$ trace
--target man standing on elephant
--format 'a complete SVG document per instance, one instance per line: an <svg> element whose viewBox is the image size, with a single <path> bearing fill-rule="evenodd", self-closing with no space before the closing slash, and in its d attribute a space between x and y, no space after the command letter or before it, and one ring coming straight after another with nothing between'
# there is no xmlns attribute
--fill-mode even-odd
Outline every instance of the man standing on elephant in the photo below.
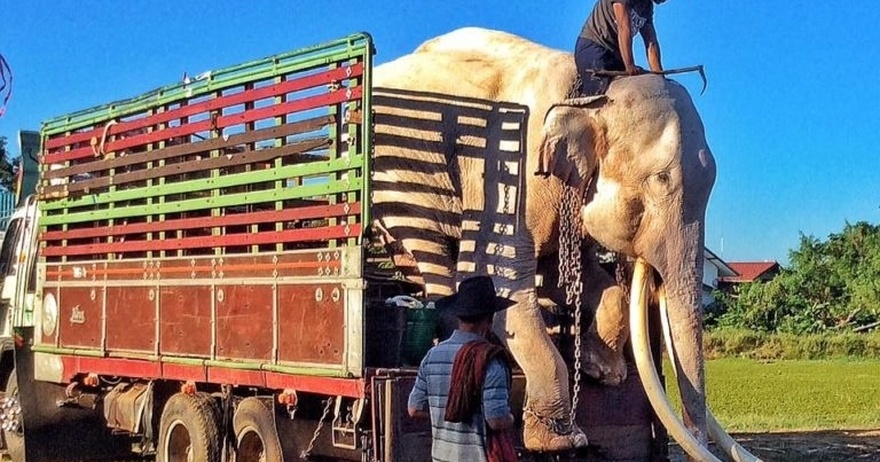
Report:
<svg viewBox="0 0 880 462"><path fill-rule="evenodd" d="M610 81L610 77L594 75L592 71L604 70L624 72L628 75L636 75L644 71L635 64L633 53L633 39L636 34L641 34L644 42L648 61L651 71L657 72L662 71L660 48L653 22L654 10L654 3L660 4L666 0L598 0L583 26L577 41L574 54L578 71L583 80L582 91L585 95L596 95L604 93Z"/></svg>
<svg viewBox="0 0 880 462"><path fill-rule="evenodd" d="M411 417L430 417L433 437L432 456L434 461L512 462L517 459L510 430L514 422L509 404L510 392L510 369L504 348L489 341L494 313L509 308L514 302L497 296L492 279L486 276L476 276L461 281L458 293L437 300L437 310L453 312L459 320L459 327L450 338L431 349L421 363L415 384L409 398L408 411Z"/></svg>

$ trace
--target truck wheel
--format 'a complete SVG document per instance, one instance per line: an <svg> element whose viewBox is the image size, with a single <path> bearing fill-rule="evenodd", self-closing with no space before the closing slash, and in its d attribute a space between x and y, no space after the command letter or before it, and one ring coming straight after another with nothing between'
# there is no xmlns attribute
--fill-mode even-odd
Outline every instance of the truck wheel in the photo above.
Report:
<svg viewBox="0 0 880 462"><path fill-rule="evenodd" d="M6 450L9 457L15 462L23 462L25 459L24 436L21 418L17 378L17 374L14 369L8 379L2 408L0 411L7 419L3 419L3 435L6 445Z"/></svg>
<svg viewBox="0 0 880 462"><path fill-rule="evenodd" d="M275 427L272 410L259 399L250 397L240 402L236 408L233 419L233 424L236 440L236 462L282 462L282 450L279 438Z"/></svg>
<svg viewBox="0 0 880 462"><path fill-rule="evenodd" d="M160 421L159 448L157 455L157 462L219 462L221 457L221 445L218 424L214 411L209 403L201 398L181 393L177 393L170 398L165 405Z"/></svg>

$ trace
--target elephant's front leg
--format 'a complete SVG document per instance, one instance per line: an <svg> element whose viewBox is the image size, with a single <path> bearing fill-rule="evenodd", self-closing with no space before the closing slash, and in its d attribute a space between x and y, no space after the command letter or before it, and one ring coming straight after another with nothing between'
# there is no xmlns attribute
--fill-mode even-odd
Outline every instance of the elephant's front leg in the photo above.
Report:
<svg viewBox="0 0 880 462"><path fill-rule="evenodd" d="M565 362L551 341L540 311L534 289L514 292L511 297L518 304L496 315L496 331L506 342L509 349L526 376L526 399L523 417L524 421L523 440L526 448L535 451L559 451L587 445L586 438L579 428L570 421L571 400L569 390L569 376Z"/></svg>

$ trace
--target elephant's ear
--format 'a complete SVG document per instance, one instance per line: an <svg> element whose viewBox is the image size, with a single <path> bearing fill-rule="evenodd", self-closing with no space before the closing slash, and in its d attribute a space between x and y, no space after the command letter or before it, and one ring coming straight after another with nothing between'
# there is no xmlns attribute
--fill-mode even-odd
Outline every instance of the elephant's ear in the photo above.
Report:
<svg viewBox="0 0 880 462"><path fill-rule="evenodd" d="M567 184L580 188L591 177L599 159L603 157L606 150L605 134L596 112L606 101L605 96L581 100L554 105L547 113L542 130L537 169L536 174L547 176L554 175Z"/></svg>

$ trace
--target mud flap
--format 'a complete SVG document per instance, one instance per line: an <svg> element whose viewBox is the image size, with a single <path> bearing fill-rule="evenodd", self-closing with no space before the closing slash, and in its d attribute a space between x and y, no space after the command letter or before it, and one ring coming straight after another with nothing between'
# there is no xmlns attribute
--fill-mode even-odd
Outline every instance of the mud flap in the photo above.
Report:
<svg viewBox="0 0 880 462"><path fill-rule="evenodd" d="M129 456L131 452L130 438L113 435L104 422L101 406L97 406L93 409L66 406L61 407L57 404L65 398L65 385L34 381L34 357L31 348L33 341L33 328L23 328L17 331L22 336L15 349L15 364L19 385L19 397L24 435L26 462L61 462L83 460L95 461L117 457Z"/></svg>

